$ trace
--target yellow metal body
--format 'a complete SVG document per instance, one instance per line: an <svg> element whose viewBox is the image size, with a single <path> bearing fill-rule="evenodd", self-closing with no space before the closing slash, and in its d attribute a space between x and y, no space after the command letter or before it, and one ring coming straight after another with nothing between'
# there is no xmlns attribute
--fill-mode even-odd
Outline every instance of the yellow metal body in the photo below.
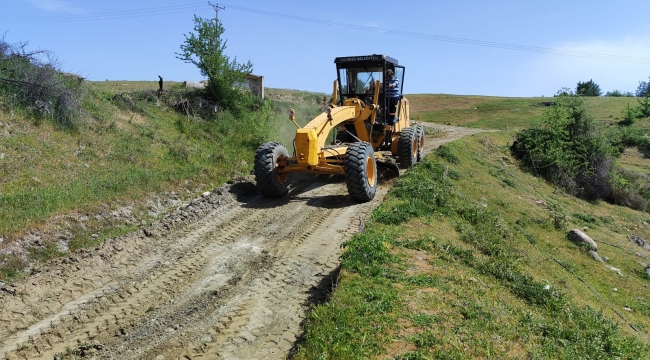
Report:
<svg viewBox="0 0 650 360"><path fill-rule="evenodd" d="M409 113L409 102L405 97L398 102L399 112L399 119L394 125L384 125L383 132L373 138L372 128L375 123L378 108L380 84L377 80L372 100L374 104L365 104L361 99L355 98L346 99L341 106L329 105L326 110L303 127L297 129L295 139L295 157L288 158L283 171L290 172L302 172L326 174L344 174L343 162L347 149L346 145L326 145L328 136L333 129L345 123L354 125L356 135L359 140L370 143L375 151L376 158L383 157L378 151L386 132L391 131L392 144L389 150L394 156L398 154L397 145L401 130L410 126ZM338 86L335 80L334 84L333 105L338 102ZM290 110L290 119L295 125L294 110Z"/></svg>

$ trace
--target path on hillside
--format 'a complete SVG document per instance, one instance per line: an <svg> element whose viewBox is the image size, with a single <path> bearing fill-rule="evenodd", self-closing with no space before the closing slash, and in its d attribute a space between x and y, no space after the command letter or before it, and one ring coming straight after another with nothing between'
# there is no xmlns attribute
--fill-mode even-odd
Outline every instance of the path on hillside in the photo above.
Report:
<svg viewBox="0 0 650 360"><path fill-rule="evenodd" d="M310 305L322 302L336 277L341 251L340 244L358 231L360 219L365 219L387 193L390 183L380 184L375 200L362 205L350 200L344 182L335 177L298 175L288 198L273 200L267 199L256 193L250 178L219 189L192 202L158 222L127 236L106 241L95 249L78 252L40 269L23 281L0 289L0 357L11 359L53 359L56 354L63 354L61 358L140 359L214 358L235 359L282 359L291 351L302 332L301 323L305 318ZM430 151L441 144L482 131L424 123L448 132L446 137L427 140L425 151Z"/></svg>

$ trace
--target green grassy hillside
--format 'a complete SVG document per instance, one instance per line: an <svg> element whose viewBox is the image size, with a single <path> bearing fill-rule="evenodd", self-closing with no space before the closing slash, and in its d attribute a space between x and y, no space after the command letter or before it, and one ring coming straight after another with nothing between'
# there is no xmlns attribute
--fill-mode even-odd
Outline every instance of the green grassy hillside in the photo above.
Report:
<svg viewBox="0 0 650 360"><path fill-rule="evenodd" d="M515 98L476 96L416 94L407 96L411 103L412 119L451 125L491 129L501 129L517 127L524 128L539 122L544 110L555 100L546 97L532 98ZM620 97L600 97L598 98L587 98L590 109L598 121L608 125L617 123L622 117L621 113L628 103L633 107L638 105L636 98Z"/></svg>
<svg viewBox="0 0 650 360"><path fill-rule="evenodd" d="M432 358L564 358L568 359L621 358L644 358L650 351L648 336L650 328L650 278L645 271L650 253L630 242L627 234L650 238L649 214L603 203L593 204L568 196L541 180L519 170L509 153L512 131L479 135L453 143L427 158L398 180L391 194L366 224L365 231L347 243L338 285L329 302L314 309L310 317L304 344L296 358L358 359L373 358L425 359ZM586 250L566 240L567 229L581 228L598 242L600 256L608 258L604 263L596 262Z"/></svg>
<svg viewBox="0 0 650 360"><path fill-rule="evenodd" d="M539 122L543 109L535 104L553 99L516 99L438 95L408 96L415 114L412 118L460 125L511 130L476 135L447 145L427 157L398 180L385 201L365 224L365 231L347 242L337 286L328 302L315 308L308 321L304 340L295 359L381 359L552 358L573 359L646 358L650 352L650 277L646 272L650 259L650 252L631 242L628 235L650 239L650 216L646 213L602 202L592 203L570 196L554 186L521 170L509 149L517 129ZM615 124L628 99L590 98L591 109L601 123ZM581 229L596 241L602 262L596 261L586 249L567 240L567 231L575 228ZM639 150L629 149L617 161L636 171L647 171L650 162ZM641 130L647 126L645 118L636 124Z"/></svg>

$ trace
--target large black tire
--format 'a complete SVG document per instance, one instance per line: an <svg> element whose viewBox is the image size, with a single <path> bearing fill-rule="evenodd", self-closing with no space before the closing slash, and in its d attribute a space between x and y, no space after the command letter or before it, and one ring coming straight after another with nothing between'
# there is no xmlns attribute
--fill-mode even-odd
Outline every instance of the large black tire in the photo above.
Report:
<svg viewBox="0 0 650 360"><path fill-rule="evenodd" d="M349 144L344 161L344 169L346 182L349 194L355 200L359 202L367 202L374 198L377 188L378 179L377 166L374 152L371 145L366 142L357 142Z"/></svg>
<svg viewBox="0 0 650 360"><path fill-rule="evenodd" d="M402 129L399 139L398 146L399 161L403 169L404 168L408 168L414 164L418 162L418 139L417 128L412 127Z"/></svg>
<svg viewBox="0 0 650 360"><path fill-rule="evenodd" d="M425 130L423 125L420 124L416 126L416 132L418 140L417 162L420 162L424 156L425 136Z"/></svg>
<svg viewBox="0 0 650 360"><path fill-rule="evenodd" d="M284 162L289 156L287 149L281 143L273 142L269 142L260 146L257 150L255 156L254 172L258 188L263 195L270 198L280 198L286 196L288 192L291 179L291 173L282 171L282 165L287 163Z"/></svg>

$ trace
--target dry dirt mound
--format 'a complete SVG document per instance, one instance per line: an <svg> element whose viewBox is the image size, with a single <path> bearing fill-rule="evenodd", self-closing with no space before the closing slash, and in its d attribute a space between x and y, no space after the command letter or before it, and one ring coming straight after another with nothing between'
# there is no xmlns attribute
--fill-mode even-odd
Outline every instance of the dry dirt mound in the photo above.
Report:
<svg viewBox="0 0 650 360"><path fill-rule="evenodd" d="M289 353L302 333L301 324L311 304L322 302L336 278L341 242L359 230L359 220L365 218L380 203L390 185L381 183L374 201L363 204L353 203L341 178L323 176L298 176L288 197L276 200L265 199L256 192L251 179L244 179L194 201L149 227L127 236L105 242L95 249L77 252L69 257L50 264L25 280L0 290L0 340L0 356L10 359L95 358L109 359L194 357L240 359L282 359ZM442 143L478 132L472 129L443 127L450 137L428 140L426 149L430 150Z"/></svg>

